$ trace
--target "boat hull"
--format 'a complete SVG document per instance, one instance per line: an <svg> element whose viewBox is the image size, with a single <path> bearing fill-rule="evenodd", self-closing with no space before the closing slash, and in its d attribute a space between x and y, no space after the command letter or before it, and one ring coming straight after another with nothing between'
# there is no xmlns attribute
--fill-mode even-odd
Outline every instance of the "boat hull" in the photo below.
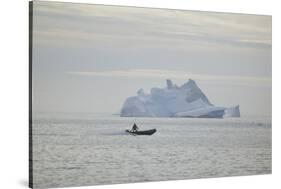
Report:
<svg viewBox="0 0 281 189"><path fill-rule="evenodd" d="M155 129L150 129L152 130L138 131L134 131L126 130L126 132L134 135L150 135L154 134L157 130Z"/></svg>

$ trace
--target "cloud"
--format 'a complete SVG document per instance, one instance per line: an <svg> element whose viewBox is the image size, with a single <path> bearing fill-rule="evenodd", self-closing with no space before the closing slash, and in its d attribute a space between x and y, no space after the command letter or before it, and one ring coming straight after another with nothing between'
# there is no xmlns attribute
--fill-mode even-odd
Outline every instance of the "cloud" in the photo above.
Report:
<svg viewBox="0 0 281 189"><path fill-rule="evenodd" d="M126 7L114 6L92 5L64 3L37 2L35 14L36 17L34 26L34 30L36 35L35 42L51 46L64 44L63 41L67 38L68 44L72 44L78 46L86 46L85 40L96 40L108 42L110 39L112 44L118 45L124 41L133 39L139 44L148 48L159 41L168 46L172 41L177 42L184 42L187 46L192 42L197 42L202 46L206 43L217 45L223 48L225 45L237 47L260 48L271 48L271 17L254 15L217 13L192 11L158 9Z"/></svg>
<svg viewBox="0 0 281 189"><path fill-rule="evenodd" d="M121 70L99 71L69 71L65 72L66 74L79 76L90 77L108 77L112 78L116 77L121 78L119 77L132 78L142 78L146 79L148 78L173 79L177 79L186 80L189 78L196 80L211 82L221 82L233 84L237 85L258 86L264 86L271 87L272 80L271 77L259 77L247 76L231 75L233 76L225 75L213 75L203 74L189 73L184 71L174 70L149 69L130 69L126 70Z"/></svg>

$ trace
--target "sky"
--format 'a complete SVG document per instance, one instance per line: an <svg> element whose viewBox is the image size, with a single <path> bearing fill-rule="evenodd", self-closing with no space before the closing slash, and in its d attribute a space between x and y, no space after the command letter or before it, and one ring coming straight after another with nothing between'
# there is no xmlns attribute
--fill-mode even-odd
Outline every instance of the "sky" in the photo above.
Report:
<svg viewBox="0 0 281 189"><path fill-rule="evenodd" d="M213 104L217 106L227 107L239 104L242 116L272 116L272 16L207 12L179 10L81 4L35 1L33 12L33 111L40 112L114 113L119 113L127 97L136 95L136 91L142 87L148 94L152 87L164 87L168 78L178 85L184 84L189 78L193 79Z"/></svg>

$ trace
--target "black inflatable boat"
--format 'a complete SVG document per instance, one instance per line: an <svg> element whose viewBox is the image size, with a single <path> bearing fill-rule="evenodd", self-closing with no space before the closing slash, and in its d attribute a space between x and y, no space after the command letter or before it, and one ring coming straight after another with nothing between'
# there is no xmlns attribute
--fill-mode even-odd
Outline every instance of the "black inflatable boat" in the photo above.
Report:
<svg viewBox="0 0 281 189"><path fill-rule="evenodd" d="M151 129L151 130L137 131L126 130L126 132L134 135L150 135L154 134L157 130L155 129Z"/></svg>

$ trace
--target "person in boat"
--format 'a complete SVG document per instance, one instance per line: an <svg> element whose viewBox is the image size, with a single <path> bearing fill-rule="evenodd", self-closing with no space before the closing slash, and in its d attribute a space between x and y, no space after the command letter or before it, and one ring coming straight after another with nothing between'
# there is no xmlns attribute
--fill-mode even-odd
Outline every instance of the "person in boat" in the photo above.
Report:
<svg viewBox="0 0 281 189"><path fill-rule="evenodd" d="M139 128L137 126L135 122L132 128L132 132L134 132L138 131Z"/></svg>

